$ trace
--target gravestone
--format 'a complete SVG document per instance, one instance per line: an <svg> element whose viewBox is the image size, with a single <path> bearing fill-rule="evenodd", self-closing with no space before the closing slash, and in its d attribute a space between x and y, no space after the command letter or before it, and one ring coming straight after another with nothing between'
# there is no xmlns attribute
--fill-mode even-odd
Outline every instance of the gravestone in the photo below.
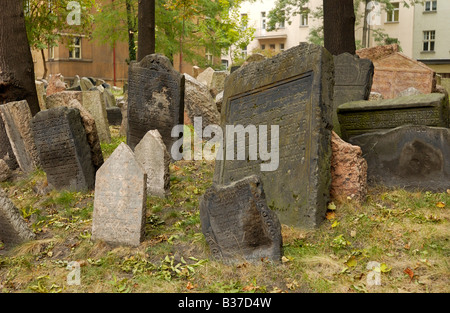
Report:
<svg viewBox="0 0 450 313"><path fill-rule="evenodd" d="M203 84L209 89L210 88L213 77L215 70L210 67L209 67L206 69L201 73L197 76L196 80Z"/></svg>
<svg viewBox="0 0 450 313"><path fill-rule="evenodd" d="M95 85L92 81L92 80L86 77L82 77L80 80L80 86L82 91L88 91L92 89Z"/></svg>
<svg viewBox="0 0 450 313"><path fill-rule="evenodd" d="M126 144L121 143L98 171L96 176L94 206L92 229L92 240L102 240L108 243L138 246L143 238L145 220L146 198L146 174L144 170L136 159L132 150Z"/></svg>
<svg viewBox="0 0 450 313"><path fill-rule="evenodd" d="M436 93L434 94L426 94L402 97L391 99L372 101L356 101L343 104L338 107L338 117L341 125L342 139L347 140L355 136L366 133L390 129L409 124L416 125L423 125L441 127L449 127L449 109L448 98L443 94Z"/></svg>
<svg viewBox="0 0 450 313"><path fill-rule="evenodd" d="M86 91L82 92L82 104L89 112L93 116L95 120L96 125L99 138L101 142L110 143L111 141L111 136L107 116L106 108L104 100L100 91L96 90L91 91Z"/></svg>
<svg viewBox="0 0 450 313"><path fill-rule="evenodd" d="M325 216L330 187L331 132L333 79L333 59L331 54L323 48L315 45L302 44L265 61L251 63L231 74L226 81L221 117L222 129L227 125L257 126L267 124L267 138L271 138L273 125L279 125L279 166L273 171L261 171L259 167L263 165L260 154L257 160L249 160L248 156L249 144L247 139L245 160L216 160L215 176L214 181L219 184L227 184L254 174L259 175L264 184L268 205L276 211L281 222L289 225L309 228L318 226ZM223 156L227 156L227 148L225 144ZM228 141L227 135L224 130L224 142ZM236 153L236 145L234 141L234 153Z"/></svg>
<svg viewBox="0 0 450 313"><path fill-rule="evenodd" d="M138 162L141 164L147 175L147 195L153 195L162 197L170 192L170 174L169 172L170 156L162 140L161 136L157 130L152 130L147 133L136 147L135 150L135 156Z"/></svg>
<svg viewBox="0 0 450 313"><path fill-rule="evenodd" d="M3 159L10 169L12 170L16 169L19 165L18 164L8 137L3 119L1 117L1 113L0 115L0 158Z"/></svg>
<svg viewBox="0 0 450 313"><path fill-rule="evenodd" d="M351 138L350 142L361 147L364 157L368 164L368 180L370 184L381 184L390 187L396 187L410 189L420 189L425 191L444 192L450 188L450 128L431 127L418 125L410 125L400 127L390 130L365 134Z"/></svg>
<svg viewBox="0 0 450 313"><path fill-rule="evenodd" d="M11 201L6 194L3 189L0 188L0 241L4 243L7 248L20 243L34 239L35 235L30 229L18 210Z"/></svg>
<svg viewBox="0 0 450 313"><path fill-rule="evenodd" d="M66 89L66 85L64 82L64 78L61 74L57 73L59 74L51 75L50 76L49 82L46 88L46 95L47 97L55 93L63 91Z"/></svg>
<svg viewBox="0 0 450 313"><path fill-rule="evenodd" d="M41 165L47 176L47 180L49 185L57 189L65 189L77 191L83 191L88 190L94 187L95 179L95 173L91 155L90 147L87 141L86 134L82 121L79 110L74 108L60 107L39 112L33 119L33 131L36 144L41 160Z"/></svg>
<svg viewBox="0 0 450 313"><path fill-rule="evenodd" d="M31 123L32 115L26 100L21 100L23 101L11 102L0 106L0 111L12 150L19 166L23 172L28 173L32 172L40 163L33 136L31 129Z"/></svg>
<svg viewBox="0 0 450 313"><path fill-rule="evenodd" d="M128 115L127 143L133 151L134 148L149 130L157 129L160 133L167 148L170 152L173 143L179 139L171 137L171 132L174 126L183 124L184 110L184 76L174 70L169 60L165 56L155 54L144 57L140 62L132 62L129 69Z"/></svg>
<svg viewBox="0 0 450 313"><path fill-rule="evenodd" d="M106 108L107 116L108 121L109 125L120 126L122 123L122 115L121 108L117 107L108 107L110 108Z"/></svg>
<svg viewBox="0 0 450 313"><path fill-rule="evenodd" d="M63 106L67 106L67 105L70 101L74 99L81 103L82 103L83 99L81 91L63 91L61 92L55 93L47 97L46 103L47 105L47 109L49 109Z"/></svg>
<svg viewBox="0 0 450 313"><path fill-rule="evenodd" d="M335 75L335 80L333 100L333 104L334 108L333 113L333 119L334 131L340 134L340 129L337 114L337 109L339 105L353 101L364 100L368 100L370 95L372 84L372 80L374 72L374 67L371 61L367 59L361 59L356 55L352 55L348 53L344 53L334 57Z"/></svg>
<svg viewBox="0 0 450 313"><path fill-rule="evenodd" d="M45 110L46 108L45 97L46 93L45 89L44 82L35 80L35 83L37 94L40 110Z"/></svg>
<svg viewBox="0 0 450 313"><path fill-rule="evenodd" d="M203 196L200 203L200 215L203 233L210 248L212 256L216 259L233 262L243 259L250 261L260 261L265 258L275 261L280 261L282 254L282 246L281 225L275 213L268 208L261 180L256 176L251 176L225 186L213 185Z"/></svg>

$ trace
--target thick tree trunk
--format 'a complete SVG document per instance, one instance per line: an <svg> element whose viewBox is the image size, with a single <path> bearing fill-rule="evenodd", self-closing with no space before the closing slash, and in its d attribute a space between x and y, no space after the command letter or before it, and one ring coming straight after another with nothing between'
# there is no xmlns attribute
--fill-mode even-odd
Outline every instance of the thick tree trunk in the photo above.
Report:
<svg viewBox="0 0 450 313"><path fill-rule="evenodd" d="M140 61L147 55L155 53L155 0L139 0L138 13L138 61Z"/></svg>
<svg viewBox="0 0 450 313"><path fill-rule="evenodd" d="M0 104L21 100L27 100L28 104L33 115L37 114L40 110L36 91L34 67L30 48L27 37L24 17L23 2L16 0L6 0L2 2L2 7L0 11Z"/></svg>
<svg viewBox="0 0 450 313"><path fill-rule="evenodd" d="M353 0L323 0L324 22L324 46L332 55L338 55L347 52L354 55L356 50L355 39L355 34L354 30L355 24L355 17Z"/></svg>

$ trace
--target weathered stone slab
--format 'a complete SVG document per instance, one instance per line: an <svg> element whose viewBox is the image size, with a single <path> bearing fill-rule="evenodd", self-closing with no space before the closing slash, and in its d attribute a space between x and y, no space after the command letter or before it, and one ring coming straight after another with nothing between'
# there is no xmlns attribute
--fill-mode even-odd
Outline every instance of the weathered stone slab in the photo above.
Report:
<svg viewBox="0 0 450 313"><path fill-rule="evenodd" d="M101 92L97 90L89 91L82 92L82 104L89 112L93 116L95 120L96 125L99 138L101 142L110 143L111 141L111 136L109 128L105 103Z"/></svg>
<svg viewBox="0 0 450 313"><path fill-rule="evenodd" d="M33 131L36 144L41 160L41 165L47 176L47 180L49 185L57 189L64 189L82 191L90 189L94 187L95 179L95 173L90 150L82 120L78 109L63 107L59 107L40 112L33 117Z"/></svg>
<svg viewBox="0 0 450 313"><path fill-rule="evenodd" d="M212 81L215 70L210 67L209 67L206 69L201 73L197 76L196 80L203 84L209 89L211 85L211 81Z"/></svg>
<svg viewBox="0 0 450 313"><path fill-rule="evenodd" d="M450 128L419 126L403 126L391 130L366 134L351 138L350 142L361 147L363 152L363 156L368 162L368 180L370 184L381 184L390 187L397 187L409 189L420 189L428 191L443 192L450 188Z"/></svg>
<svg viewBox="0 0 450 313"><path fill-rule="evenodd" d="M261 180L256 176L251 176L225 186L214 185L206 191L200 202L200 215L203 233L208 243L213 257L220 260L231 262L244 260L253 261L260 261L265 258L275 261L280 261L282 254L282 246L281 225L275 213L268 208Z"/></svg>
<svg viewBox="0 0 450 313"><path fill-rule="evenodd" d="M7 248L20 243L34 239L35 235L30 229L18 210L11 201L1 187L0 190L0 240L4 243Z"/></svg>
<svg viewBox="0 0 450 313"><path fill-rule="evenodd" d="M108 107L110 108L106 108L107 116L108 121L109 125L120 126L122 123L122 115L121 108L117 107Z"/></svg>
<svg viewBox="0 0 450 313"><path fill-rule="evenodd" d="M108 243L138 246L143 238L145 221L146 199L146 174L144 170L136 159L133 152L126 144L122 143L116 149L97 172L96 179L92 232L92 240L102 240Z"/></svg>
<svg viewBox="0 0 450 313"><path fill-rule="evenodd" d="M222 129L227 125L240 125L244 127L255 125L259 130L261 125L266 125L268 130L267 138L272 138L271 130L274 125L279 125L279 166L273 171L261 171L261 154L256 161L248 158L248 140L246 140L246 151L245 160L216 160L215 182L219 184L227 184L254 174L259 175L264 184L266 196L270 207L276 211L281 222L290 225L304 227L317 227L324 218L329 195L331 177L330 173L333 76L333 58L324 48L314 45L302 44L265 61L251 63L231 74L226 81L221 121ZM238 150L234 141L234 154ZM229 139L224 131L225 142ZM227 154L225 144L223 156ZM246 134L238 134L239 137Z"/></svg>
<svg viewBox="0 0 450 313"><path fill-rule="evenodd" d="M171 137L171 132L174 126L183 124L184 110L184 76L174 70L170 62L166 57L156 54L146 56L140 63L134 62L130 64L129 71L128 116L127 142L132 150L139 142L149 130L157 129L160 133L167 148L170 152L173 143L179 139Z"/></svg>
<svg viewBox="0 0 450 313"><path fill-rule="evenodd" d="M45 96L46 94L44 82L35 80L35 82L37 94L40 110L44 110L46 109Z"/></svg>
<svg viewBox="0 0 450 313"><path fill-rule="evenodd" d="M0 111L10 143L18 164L23 172L28 173L32 172L40 163L38 154L31 129L31 123L32 115L26 100L23 101L11 102L4 105L0 106Z"/></svg>
<svg viewBox="0 0 450 313"><path fill-rule="evenodd" d="M46 89L46 95L47 97L55 93L60 92L65 90L67 86L66 85L64 82L64 77L60 74L56 74L50 76L48 85Z"/></svg>
<svg viewBox="0 0 450 313"><path fill-rule="evenodd" d="M5 125L2 118L0 118L0 158L4 160L10 169L12 170L16 169L19 165L18 164L8 137L6 130Z"/></svg>
<svg viewBox="0 0 450 313"><path fill-rule="evenodd" d="M162 197L167 195L170 191L170 178L169 167L171 158L165 146L161 136L157 130L152 130L147 133L136 147L135 150L135 156L138 162L141 164L147 175L147 194L150 195L160 196Z"/></svg>
<svg viewBox="0 0 450 313"><path fill-rule="evenodd" d="M96 85L90 79L86 77L82 77L80 81L80 86L82 91L88 91L92 89Z"/></svg>
<svg viewBox="0 0 450 313"><path fill-rule="evenodd" d="M208 88L204 85L191 76L185 73L185 108L188 118L193 122L195 117L202 117L202 126L205 127L209 125L216 125L220 123L220 115L217 109L217 106L214 99L211 95Z"/></svg>
<svg viewBox="0 0 450 313"><path fill-rule="evenodd" d="M415 125L423 125L441 127L449 127L449 110L448 98L443 94L429 94L417 95L377 101L359 101L343 104L338 107L338 115L341 127L342 137L345 140L358 135L366 133L394 128L404 125L410 124Z"/></svg>
<svg viewBox="0 0 450 313"><path fill-rule="evenodd" d="M46 101L47 109L49 109L63 106L67 106L67 105L70 101L74 99L81 103L82 103L83 99L81 91L62 91L53 94L47 97Z"/></svg>
<svg viewBox="0 0 450 313"><path fill-rule="evenodd" d="M333 119L334 131L340 134L340 129L337 114L337 109L339 105L353 101L364 100L368 100L370 95L374 71L374 67L371 61L367 59L361 59L356 55L352 55L348 53L345 53L334 57L335 75L335 80L333 100Z"/></svg>

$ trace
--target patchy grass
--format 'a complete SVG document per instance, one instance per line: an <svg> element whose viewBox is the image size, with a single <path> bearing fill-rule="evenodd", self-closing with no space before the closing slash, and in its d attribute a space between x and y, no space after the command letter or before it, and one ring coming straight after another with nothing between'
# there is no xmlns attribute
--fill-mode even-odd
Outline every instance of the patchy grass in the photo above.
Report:
<svg viewBox="0 0 450 313"><path fill-rule="evenodd" d="M360 204L348 199L332 205L323 224L317 230L302 230L282 225L284 255L281 264L263 261L256 264L242 263L227 265L210 259L208 247L202 234L198 208L201 195L211 186L215 162L197 161L181 161L170 165L171 179L171 193L167 198L148 197L144 240L138 248L113 247L101 242L91 242L91 232L94 192L45 191L46 181L45 173L39 170L28 176L17 175L12 182L0 183L37 236L37 240L27 242L8 251L0 250L0 291L44 293L61 292L98 292L117 293L140 292L399 292L450 292L450 243L450 194L372 188L365 203ZM81 265L81 285L67 285L68 263L76 261ZM102 145L106 159L123 140L112 127L113 140L110 145ZM381 286L372 286L369 279L376 274L381 278ZM379 267L367 267L376 261Z"/></svg>

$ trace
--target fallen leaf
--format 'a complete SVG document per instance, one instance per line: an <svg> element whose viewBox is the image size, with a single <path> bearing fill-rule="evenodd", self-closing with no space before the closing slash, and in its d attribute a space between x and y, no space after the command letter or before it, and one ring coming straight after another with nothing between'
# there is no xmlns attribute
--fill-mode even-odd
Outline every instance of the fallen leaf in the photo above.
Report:
<svg viewBox="0 0 450 313"><path fill-rule="evenodd" d="M330 202L328 205L328 210L334 211L335 209L336 211L336 204L335 206L334 202Z"/></svg>
<svg viewBox="0 0 450 313"><path fill-rule="evenodd" d="M446 206L444 202L438 202L436 205L436 207L441 208L445 208L445 206Z"/></svg>
<svg viewBox="0 0 450 313"><path fill-rule="evenodd" d="M414 273L412 269L408 268L407 267L404 271L404 273L408 275L410 278L412 282L413 276L414 278Z"/></svg>
<svg viewBox="0 0 450 313"><path fill-rule="evenodd" d="M336 216L335 212L327 212L326 217L326 219L331 220L336 218Z"/></svg>
<svg viewBox="0 0 450 313"><path fill-rule="evenodd" d="M383 262L380 266L380 271L384 273L386 273L390 272L392 268L390 268L384 263Z"/></svg>
<svg viewBox="0 0 450 313"><path fill-rule="evenodd" d="M186 288L189 290L191 290L195 288L197 286L194 285L190 282L188 282Z"/></svg>
<svg viewBox="0 0 450 313"><path fill-rule="evenodd" d="M410 245L409 244L405 244L404 247L404 249L409 250L410 249Z"/></svg>
<svg viewBox="0 0 450 313"><path fill-rule="evenodd" d="M350 258L349 258L345 264L346 265L350 268L351 267L355 267L357 265L357 261L355 257L353 256Z"/></svg>
<svg viewBox="0 0 450 313"><path fill-rule="evenodd" d="M350 236L353 237L357 236L356 235L356 231L354 230L353 230L350 232Z"/></svg>
<svg viewBox="0 0 450 313"><path fill-rule="evenodd" d="M282 263L286 263L292 261L290 259L285 256L282 256L282 257L281 261L282 259Z"/></svg>
<svg viewBox="0 0 450 313"><path fill-rule="evenodd" d="M333 228L337 227L340 223L336 220L337 221L333 221L335 222L330 226Z"/></svg>

